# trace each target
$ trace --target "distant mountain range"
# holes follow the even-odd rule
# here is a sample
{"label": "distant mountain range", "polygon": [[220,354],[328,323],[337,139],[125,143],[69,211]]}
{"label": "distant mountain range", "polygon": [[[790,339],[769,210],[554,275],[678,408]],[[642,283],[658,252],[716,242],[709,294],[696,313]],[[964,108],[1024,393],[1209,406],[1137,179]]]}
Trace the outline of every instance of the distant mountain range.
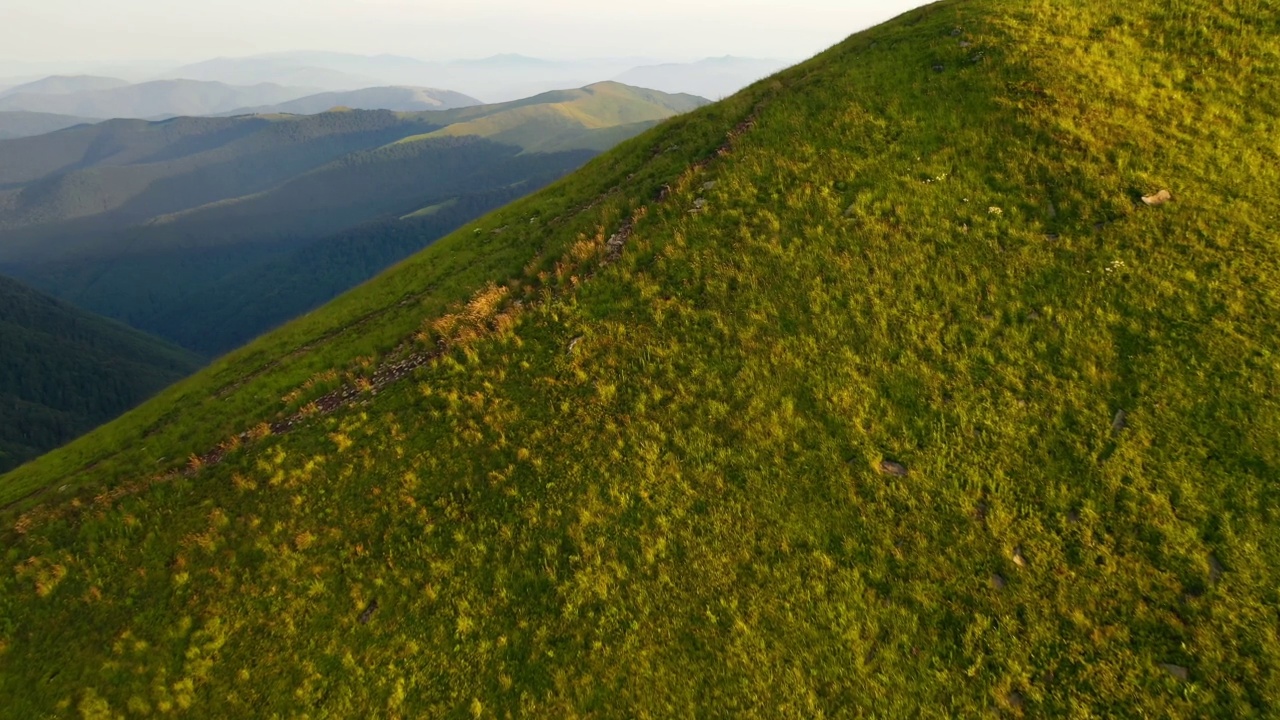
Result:
{"label": "distant mountain range", "polygon": [[614,78],[618,82],[661,91],[690,93],[712,99],[720,99],[736,92],[756,81],[769,76],[788,66],[791,62],[780,60],[731,57],[707,58],[699,62],[652,65],[634,68]]}
{"label": "distant mountain range", "polygon": [[318,64],[300,63],[289,57],[254,57],[250,58],[218,58],[182,66],[166,72],[164,77],[177,77],[195,80],[219,82],[235,85],[252,85],[262,83],[270,83],[288,86],[306,86],[328,91],[354,90],[386,84],[385,80],[376,75],[365,75],[347,72]]}
{"label": "distant mountain range", "polygon": [[453,91],[416,87],[374,87],[351,91],[322,93],[278,104],[239,109],[226,115],[282,113],[305,115],[322,113],[338,108],[411,112],[452,109],[483,104],[479,100]]}
{"label": "distant mountain range", "polygon": [[700,98],[602,83],[578,90],[559,91],[509,103],[412,114],[356,110],[304,116],[248,116],[225,118],[178,118],[164,122],[114,120],[44,136],[0,142],[0,267],[48,292],[93,311],[113,317],[207,355],[220,353],[346,289],[480,214],[549,183],[597,154],[669,117],[704,105]]}
{"label": "distant mountain range", "polygon": [[[33,84],[14,88],[0,96],[0,111],[23,111],[106,119],[114,118],[157,119],[179,116],[197,116],[218,114],[242,108],[278,104],[313,94],[315,89],[287,87],[266,83],[249,86],[233,86],[222,83],[186,80],[162,80],[132,85],[128,84],[105,87],[76,87],[91,83],[73,78],[50,78]],[[94,79],[94,84],[106,84],[106,79]]]}
{"label": "distant mountain range", "polygon": [[68,95],[76,93],[113,90],[131,85],[128,81],[116,78],[91,76],[50,76],[42,79],[17,85],[0,91],[0,98],[17,94],[50,95]]}
{"label": "distant mountain range", "polygon": [[736,57],[711,58],[691,63],[656,64],[640,59],[553,61],[517,55],[502,55],[475,60],[431,62],[396,56],[362,56],[337,53],[307,52],[240,58],[221,58],[176,68],[147,82],[133,84],[123,79],[90,75],[49,77],[0,90],[0,112],[19,111],[97,119],[122,118],[158,120],[179,116],[207,116],[274,113],[315,114],[339,107],[415,112],[515,100],[566,87],[578,87],[610,79],[628,85],[676,94],[685,93],[710,98],[724,97],[785,66],[787,61]]}
{"label": "distant mountain range", "polygon": [[98,122],[98,120],[71,116],[40,113],[33,113],[22,111],[0,112],[0,140],[13,139],[41,135],[81,124]]}
{"label": "distant mountain range", "polygon": [[221,58],[170,70],[169,76],[221,82],[236,85],[271,83],[289,86],[311,86],[337,91],[382,85],[443,87],[491,102],[512,100],[555,89],[580,86],[607,79],[668,92],[714,97],[726,96],[790,63],[786,61],[735,57],[714,58],[692,63],[660,64],[648,59],[620,58],[577,60],[550,60],[507,54],[474,60],[426,61],[391,55],[369,56],[321,52],[299,52],[240,58]]}
{"label": "distant mountain range", "polygon": [[326,52],[295,52],[252,57],[217,59],[175,69],[168,74],[177,77],[191,77],[240,85],[262,83],[292,84],[302,77],[327,90],[347,90],[378,85],[448,88],[490,102],[509,101],[564,87],[576,87],[612,78],[636,66],[636,60],[621,59],[552,61],[511,54],[473,60],[427,61],[392,55],[367,56]]}
{"label": "distant mountain range", "polygon": [[97,317],[53,299],[9,279],[0,276],[0,408],[0,473],[59,445],[116,416],[201,366],[195,355],[101,317]]}

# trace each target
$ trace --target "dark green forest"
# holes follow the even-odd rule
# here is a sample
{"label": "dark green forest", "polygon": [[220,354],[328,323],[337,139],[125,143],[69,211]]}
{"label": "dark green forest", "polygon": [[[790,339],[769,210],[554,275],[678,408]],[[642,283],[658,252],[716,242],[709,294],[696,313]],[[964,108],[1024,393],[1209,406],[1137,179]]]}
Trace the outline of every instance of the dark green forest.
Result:
{"label": "dark green forest", "polygon": [[538,176],[526,183],[449,199],[440,211],[427,216],[388,219],[372,222],[328,237],[281,257],[221,279],[219,285],[227,302],[216,305],[198,302],[181,304],[149,317],[145,323],[156,332],[183,346],[211,356],[231,350],[285,320],[308,312],[427,246],[471,220],[544,186],[556,176]]}
{"label": "dark green forest", "polygon": [[[76,306],[125,323],[209,357],[224,353],[354,286],[478,216],[537,189],[575,169],[607,147],[644,131],[658,121],[703,102],[688,96],[670,96],[614,83],[503,104],[437,112],[342,111],[310,116],[269,115],[228,118],[182,118],[156,123],[123,120],[0,144],[0,271]],[[414,214],[435,205],[443,209],[431,215]]]}
{"label": "dark green forest", "polygon": [[[118,243],[136,250],[120,257],[79,257],[15,269],[24,279],[77,304],[209,357],[221,354],[357,285],[472,219],[543,186],[591,158],[592,151],[521,155],[519,149],[473,138],[446,138],[391,148],[399,159],[353,164],[355,172],[329,171],[335,178],[305,178],[238,209],[213,210],[179,222],[120,231]],[[415,210],[447,202],[449,207],[427,217],[409,217]],[[359,221],[372,208],[378,212],[374,220]],[[324,226],[348,229],[325,233]]]}
{"label": "dark green forest", "polygon": [[0,277],[0,472],[6,471],[111,419],[201,366],[198,357],[114,322],[77,310],[6,278]]}

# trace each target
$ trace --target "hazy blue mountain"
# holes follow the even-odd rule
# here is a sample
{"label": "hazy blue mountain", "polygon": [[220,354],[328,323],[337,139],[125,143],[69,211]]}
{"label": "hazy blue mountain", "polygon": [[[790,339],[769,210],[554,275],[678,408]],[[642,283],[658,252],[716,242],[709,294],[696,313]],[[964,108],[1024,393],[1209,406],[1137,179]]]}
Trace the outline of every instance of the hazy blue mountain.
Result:
{"label": "hazy blue mountain", "polygon": [[250,58],[218,58],[184,66],[164,72],[166,78],[176,77],[204,81],[220,82],[233,85],[251,85],[267,83],[289,86],[310,87],[326,91],[346,91],[386,84],[376,76],[355,74],[327,67],[308,65],[286,57],[254,57]]}
{"label": "hazy blue mountain", "polygon": [[20,111],[0,112],[0,140],[22,138],[41,135],[83,124],[99,122],[98,120],[61,115]]}
{"label": "hazy blue mountain", "polygon": [[790,61],[726,56],[718,58],[710,58],[691,63],[676,63],[644,66],[633,68],[617,76],[615,80],[630,85],[654,89],[669,93],[688,93],[712,99],[720,99],[736,92],[756,81],[772,74],[790,65]]}
{"label": "hazy blue mountain", "polygon": [[31,82],[16,85],[0,91],[0,97],[23,93],[43,95],[64,95],[81,92],[112,90],[130,85],[128,81],[116,78],[83,75],[81,76],[51,76]]}
{"label": "hazy blue mountain", "polygon": [[565,61],[548,60],[513,54],[506,54],[476,59],[429,61],[394,55],[371,56],[328,52],[291,52],[240,58],[221,59],[179,69],[169,74],[188,73],[204,79],[237,84],[281,81],[292,76],[281,73],[302,70],[335,73],[331,84],[309,83],[328,90],[343,90],[379,85],[447,88],[489,102],[504,102],[567,87],[579,87],[614,77],[650,60],[631,58],[594,59]]}
{"label": "hazy blue mountain", "polygon": [[417,113],[353,110],[315,114],[177,118],[160,123],[118,119],[54,134],[0,142],[0,268],[56,296],[210,356],[223,352],[354,285],[479,215],[556,180],[598,154],[670,117],[704,105],[706,100],[607,83],[500,104]]}
{"label": "hazy blue mountain", "polygon": [[233,86],[222,83],[185,80],[163,80],[100,90],[85,90],[61,94],[46,94],[27,92],[15,92],[0,98],[0,111],[26,111],[99,118],[157,119],[166,117],[210,115],[245,107],[281,103],[314,93],[314,89],[289,87],[270,84],[247,86]]}
{"label": "hazy blue mountain", "polygon": [[429,88],[400,86],[367,88],[353,91],[324,93],[306,97],[280,104],[250,108],[243,108],[228,114],[264,114],[281,113],[307,115],[326,112],[335,108],[413,112],[452,109],[483,104],[479,100],[453,91]]}

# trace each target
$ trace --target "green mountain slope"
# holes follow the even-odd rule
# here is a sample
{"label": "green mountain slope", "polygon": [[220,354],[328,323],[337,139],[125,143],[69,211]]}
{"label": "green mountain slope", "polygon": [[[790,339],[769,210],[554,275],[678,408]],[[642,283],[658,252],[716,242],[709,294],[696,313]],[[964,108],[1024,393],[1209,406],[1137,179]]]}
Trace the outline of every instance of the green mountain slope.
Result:
{"label": "green mountain slope", "polygon": [[557,184],[471,224],[370,283],[224,359],[121,420],[0,480],[8,515],[0,590],[0,698],[17,716],[162,712],[204,716],[659,717],[1048,716],[1250,717],[1276,714],[1280,655],[1275,619],[1280,573],[1276,486],[1280,465],[1280,311],[1274,118],[1280,116],[1280,9],[1258,2],[1147,4],[972,0],[934,5],[857,36],[817,58],[621,145]]}
{"label": "green mountain slope", "polygon": [[[701,98],[682,94],[672,95],[605,81],[577,90],[542,94],[528,100],[509,103],[484,113],[457,113],[458,121],[424,137],[447,137],[476,136],[523,148],[527,152],[549,152],[586,146],[592,149],[606,149],[617,143],[606,140],[583,143],[583,136],[592,137],[620,128],[648,127],[675,114],[691,111],[707,102]],[[425,138],[407,138],[404,143]]]}
{"label": "green mountain slope", "polygon": [[[646,130],[661,119],[706,103],[699,99],[610,85],[552,94],[512,104],[410,114],[357,111],[302,117],[184,118],[161,124],[120,121],[27,141],[0,144],[0,181],[13,183],[8,193],[0,189],[0,223],[11,227],[0,246],[0,266],[41,289],[209,356],[230,350],[295,315],[284,308],[311,308],[315,299],[330,299],[335,281],[343,291],[387,266],[387,247],[400,248],[393,261],[422,248],[459,225],[564,175],[601,151]],[[255,278],[306,251],[313,260],[329,256],[322,249],[334,234],[365,233],[362,242],[347,242],[349,263],[327,266],[313,262],[266,285],[281,302],[240,311],[262,296]],[[473,131],[435,138],[434,130],[506,116],[516,107],[529,112],[528,118],[502,121],[509,132],[495,139]],[[428,223],[398,222],[422,207],[453,201],[457,209]],[[543,107],[574,115],[572,123],[549,127],[538,114]],[[421,231],[411,248],[403,242],[413,230]],[[280,297],[280,287],[296,288],[292,296]]]}
{"label": "green mountain slope", "polygon": [[114,418],[199,367],[199,360],[189,353],[122,326],[63,304],[0,276],[0,400],[0,471],[7,471]]}

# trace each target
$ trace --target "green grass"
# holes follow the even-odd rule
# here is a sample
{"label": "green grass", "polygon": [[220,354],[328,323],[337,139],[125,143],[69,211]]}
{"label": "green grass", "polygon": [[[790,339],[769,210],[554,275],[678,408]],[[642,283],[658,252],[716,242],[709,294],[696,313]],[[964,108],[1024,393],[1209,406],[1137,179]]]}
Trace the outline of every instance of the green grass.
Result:
{"label": "green grass", "polygon": [[[5,499],[52,487],[11,510],[0,593],[0,701],[16,715],[371,716],[460,717],[1271,716],[1279,703],[1277,480],[1280,459],[1280,281],[1275,234],[1280,9],[1247,0],[1140,5],[972,0],[936,4],[855,37],[818,58],[622,145],[564,181],[470,226],[320,311],[258,341],[116,423],[1,480]],[[256,423],[284,418],[343,384],[374,389],[332,413],[307,413],[292,432],[240,444],[219,463],[149,482]],[[435,357],[402,382],[379,385],[376,368],[409,352]],[[612,261],[607,241],[631,220],[621,256]],[[1167,187],[1175,201],[1149,208],[1138,198]],[[906,478],[877,471],[885,459],[908,467]]]}

